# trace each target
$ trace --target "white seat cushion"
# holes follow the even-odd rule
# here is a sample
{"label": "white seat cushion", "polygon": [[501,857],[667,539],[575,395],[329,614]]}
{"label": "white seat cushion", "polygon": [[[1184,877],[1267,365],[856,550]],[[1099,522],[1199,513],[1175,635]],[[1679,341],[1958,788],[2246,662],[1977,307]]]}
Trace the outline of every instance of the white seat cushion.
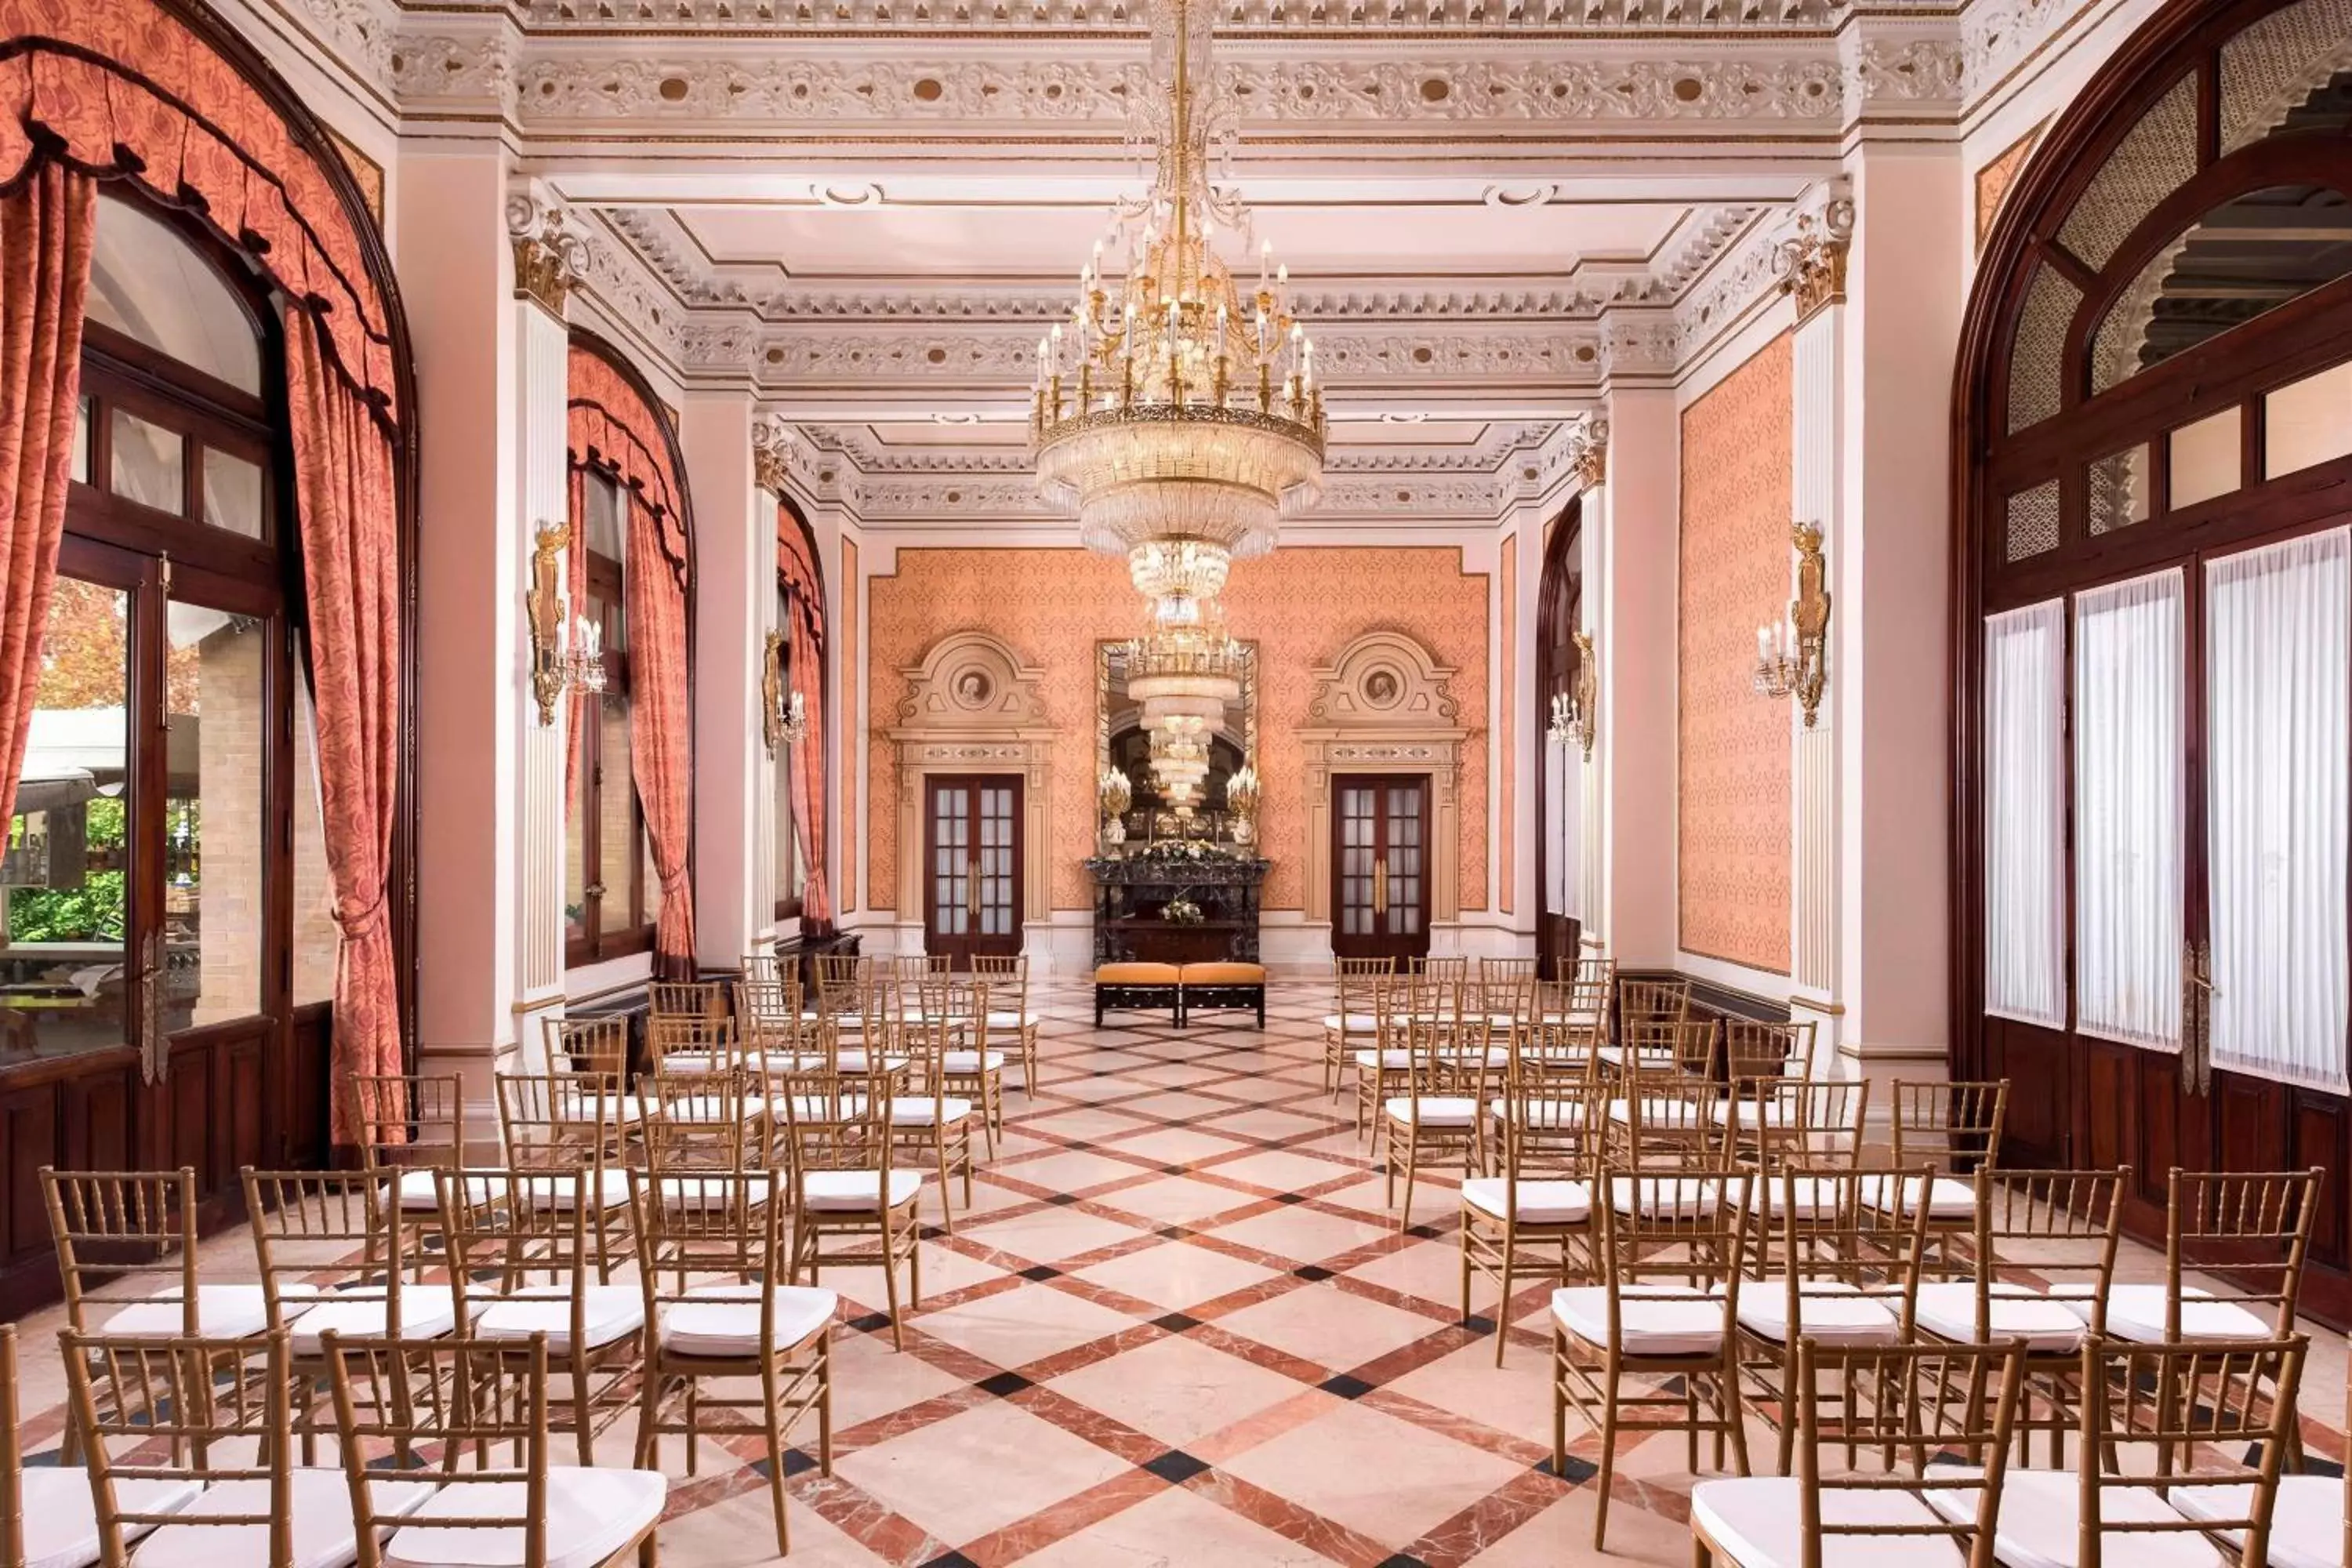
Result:
{"label": "white seat cushion", "polygon": [[[331,1330],[347,1338],[379,1338],[389,1334],[388,1300],[380,1287],[327,1295],[289,1325],[290,1350],[296,1356],[314,1356],[320,1353],[321,1336]],[[404,1284],[400,1295],[400,1337],[409,1339],[436,1339],[453,1330],[457,1321],[454,1293],[448,1285]]]}
{"label": "white seat cushion", "polygon": [[[459,1482],[442,1488],[389,1540],[383,1557],[386,1568],[519,1568],[526,1562],[525,1486],[518,1481]],[[614,1553],[659,1519],[667,1499],[667,1478],[658,1472],[636,1469],[557,1468],[548,1471],[544,1521],[545,1568],[592,1568]],[[428,1521],[434,1519],[515,1519],[516,1525],[501,1528],[430,1528]]]}
{"label": "white seat cushion", "polygon": [[2087,1326],[2082,1315],[2067,1303],[2051,1300],[2021,1285],[1995,1284],[1989,1303],[1990,1335],[1976,1334],[1976,1286],[1969,1281],[1936,1281],[1919,1287],[1915,1315],[1917,1326],[1943,1340],[1959,1343],[2002,1342],[2013,1338],[2024,1339],[2029,1349],[2037,1352],[2071,1352],[2079,1348]]}
{"label": "white seat cushion", "polygon": [[[85,1468],[36,1466],[22,1470],[20,1494],[25,1568],[88,1568],[100,1558],[100,1544],[91,1483]],[[156,1479],[116,1481],[117,1502],[125,1510],[142,1513],[176,1512],[185,1508],[202,1490],[201,1481]],[[149,1526],[126,1527],[127,1534],[143,1534]]]}
{"label": "white seat cushion", "polygon": [[[1522,1180],[1517,1184],[1516,1221],[1527,1225],[1560,1225],[1580,1223],[1589,1218],[1591,1211],[1591,1190],[1585,1183],[1563,1180]],[[1462,1184],[1463,1200],[1496,1219],[1512,1218],[1508,1211],[1510,1197],[1508,1184],[1504,1178],[1474,1178]]]}
{"label": "white seat cushion", "polygon": [[1353,1052],[1353,1062],[1360,1069],[1370,1070],[1376,1068],[1392,1071],[1409,1070],[1412,1064],[1412,1053],[1408,1049],[1392,1048],[1385,1050],[1360,1049]]}
{"label": "white seat cushion", "polygon": [[[237,1339],[261,1334],[268,1328],[268,1308],[262,1285],[257,1284],[200,1284],[197,1288],[197,1328],[205,1338]],[[154,1299],[128,1305],[103,1321],[97,1331],[107,1336],[169,1338],[185,1333],[187,1321],[180,1287],[174,1286],[160,1291]],[[298,1299],[317,1296],[316,1288],[285,1283],[279,1289],[281,1307],[290,1318],[308,1303]]]}
{"label": "white seat cushion", "polygon": [[[2274,1327],[2239,1303],[2210,1300],[2208,1291],[2184,1286],[2181,1305],[2180,1338],[2184,1341],[2207,1340],[2259,1341],[2272,1338]],[[2110,1337],[2139,1343],[2159,1344],[2166,1342],[2167,1288],[2160,1284],[2114,1284],[2107,1292],[2105,1329]],[[2091,1310],[2088,1286],[2060,1284],[2051,1290],[2052,1299],[2069,1300],[2087,1322]]]}
{"label": "white seat cushion", "polygon": [[[810,1210],[822,1212],[870,1212],[877,1211],[881,1173],[870,1170],[820,1170],[803,1173],[803,1198]],[[911,1202],[919,1195],[924,1177],[920,1171],[898,1168],[889,1172],[888,1206],[895,1209]]]}
{"label": "white seat cushion", "polygon": [[[487,1340],[522,1340],[536,1332],[545,1332],[551,1354],[567,1353],[571,1346],[571,1288],[558,1285],[526,1288],[492,1300],[475,1319],[474,1334]],[[637,1285],[583,1285],[583,1328],[586,1348],[593,1349],[620,1341],[644,1325],[644,1296]]]}
{"label": "white seat cushion", "polygon": [[936,1100],[929,1096],[894,1098],[890,1104],[890,1121],[894,1126],[953,1125],[967,1119],[971,1114],[971,1102],[963,1099],[943,1097]]}
{"label": "white seat cushion", "polygon": [[[1763,1477],[1704,1481],[1693,1489],[1690,1508],[1692,1521],[1736,1568],[1795,1568],[1803,1562],[1801,1482],[1794,1478]],[[1839,1535],[1824,1531],[1822,1542],[1822,1563],[1860,1568],[1964,1568],[1967,1560],[1951,1537],[1944,1535],[1896,1536]],[[1936,1525],[1942,1517],[1915,1492],[1867,1491],[1830,1488],[1822,1494],[1823,1522],[1828,1525]]]}
{"label": "white seat cushion", "polygon": [[[292,1568],[342,1568],[357,1560],[357,1540],[349,1482],[341,1468],[296,1468],[291,1473]],[[205,1525],[170,1523],[155,1529],[132,1555],[133,1568],[216,1568],[268,1562],[268,1524]],[[257,1479],[215,1482],[177,1512],[181,1518],[269,1514],[271,1505],[269,1482]],[[372,1483],[374,1506],[383,1513],[405,1515],[423,1504],[435,1489],[429,1482],[378,1480]]]}
{"label": "white seat cushion", "polygon": [[584,1190],[593,1207],[610,1209],[625,1206],[630,1200],[626,1170],[608,1167],[598,1173],[584,1170],[577,1174],[528,1176],[521,1184],[525,1201],[536,1208],[569,1209],[580,1203]]}
{"label": "white seat cushion", "polygon": [[[1972,1218],[1976,1211],[1975,1189],[1971,1184],[1942,1176],[1933,1178],[1928,1187],[1927,1206],[1930,1220],[1959,1221]],[[1895,1176],[1882,1174],[1864,1178],[1861,1199],[1865,1207],[1883,1213],[1895,1212]],[[1916,1209],[1920,1183],[1917,1177],[1902,1178],[1902,1213],[1906,1215]]]}
{"label": "white seat cushion", "polygon": [[1790,1301],[1784,1279],[1748,1280],[1741,1285],[1738,1316],[1740,1326],[1759,1337],[1787,1345],[1801,1337],[1811,1337],[1826,1345],[1863,1345],[1897,1342],[1901,1325],[1894,1308],[1837,1281],[1803,1284],[1797,1310],[1801,1322],[1792,1329],[1789,1320]]}
{"label": "white seat cushion", "polygon": [[1759,1188],[1764,1213],[1775,1219],[1786,1216],[1793,1199],[1795,1215],[1801,1219],[1835,1218],[1843,1188],[1838,1182],[1820,1177],[1796,1177],[1792,1184],[1785,1178],[1777,1176],[1762,1180]]}
{"label": "white seat cushion", "polygon": [[1379,1020],[1376,1015],[1350,1013],[1343,1016],[1338,1013],[1324,1016],[1321,1027],[1329,1032],[1337,1032],[1343,1029],[1349,1034],[1369,1034],[1378,1031]]}
{"label": "white seat cushion", "polygon": [[1035,1014],[1025,1011],[990,1011],[986,1020],[987,1027],[992,1030],[1013,1029],[1025,1029],[1034,1027],[1039,1020]]}
{"label": "white seat cushion", "polygon": [[[1581,1100],[1531,1100],[1522,1102],[1523,1125],[1532,1128],[1559,1130],[1580,1126],[1585,1120],[1586,1107]],[[1512,1110],[1508,1100],[1496,1099],[1489,1103],[1488,1113],[1498,1120],[1508,1118]]]}
{"label": "white seat cushion", "polygon": [[[2006,1471],[2002,1503],[1997,1531],[1997,1558],[2005,1568],[2080,1568],[2080,1479],[2074,1472],[2011,1468]],[[2219,1550],[2200,1533],[2104,1531],[2104,1559],[2109,1564],[2142,1568],[2220,1568],[2224,1561]],[[2101,1498],[2102,1517],[2107,1523],[2162,1521],[2181,1517],[2150,1489],[2126,1487],[2107,1489]],[[1968,1494],[1947,1491],[1927,1494],[1931,1505],[1950,1519],[1973,1501]]]}
{"label": "white seat cushion", "polygon": [[1744,1183],[1737,1179],[1720,1183],[1667,1176],[1617,1176],[1611,1180],[1610,1201],[1615,1212],[1657,1217],[1702,1218],[1716,1212],[1719,1199],[1738,1205],[1744,1198]]}
{"label": "white seat cushion", "polygon": [[[843,1048],[837,1054],[838,1071],[847,1074],[862,1074],[868,1071],[868,1053],[862,1048]],[[911,1059],[904,1055],[885,1052],[882,1058],[884,1069],[887,1070],[905,1066]]]}
{"label": "white seat cushion", "polygon": [[727,1052],[690,1050],[678,1050],[664,1054],[659,1060],[662,1070],[674,1073],[707,1073],[724,1070],[734,1065],[734,1058]]}
{"label": "white seat cushion", "polygon": [[983,1052],[968,1049],[958,1049],[942,1053],[941,1070],[950,1075],[970,1076],[985,1072],[997,1072],[1003,1068],[1006,1059],[1003,1053],[992,1049]]}
{"label": "white seat cushion", "polygon": [[[1696,1134],[1713,1126],[1706,1101],[1663,1097],[1643,1097],[1638,1107],[1643,1128],[1668,1134]],[[1633,1126],[1635,1105],[1627,1099],[1612,1099],[1609,1103],[1607,1116],[1612,1122],[1621,1126]]]}
{"label": "white seat cushion", "polygon": [[[740,1200],[755,1208],[764,1205],[776,1187],[772,1184],[754,1180],[721,1179],[715,1176],[677,1176],[663,1178],[658,1184],[659,1199],[665,1207],[691,1211],[718,1210]],[[765,1173],[751,1171],[745,1174],[755,1176]]]}
{"label": "white seat cushion", "polygon": [[[696,1095],[671,1099],[658,1109],[672,1122],[688,1124],[719,1124],[730,1120],[728,1100],[717,1095]],[[759,1096],[743,1096],[738,1108],[741,1119],[747,1121],[765,1115],[766,1101]]]}
{"label": "white seat cushion", "polygon": [[[425,1167],[403,1171],[394,1187],[399,1207],[412,1211],[434,1211],[438,1209],[438,1183],[435,1168]],[[464,1195],[470,1202],[478,1205],[491,1202],[497,1194],[497,1183],[486,1178],[467,1178],[464,1182]]]}
{"label": "white seat cushion", "polygon": [[[695,1288],[686,1294],[691,1299],[669,1304],[662,1312],[659,1335],[665,1351],[686,1356],[745,1357],[760,1354],[760,1283],[710,1285]],[[800,1343],[829,1323],[839,1306],[835,1293],[823,1289],[781,1286],[774,1288],[773,1346],[784,1350]]]}
{"label": "white seat cushion", "polygon": [[[2337,1479],[2316,1476],[2288,1476],[2281,1478],[2274,1505],[2268,1550],[2272,1568],[2343,1568],[2345,1485]],[[2187,1517],[2202,1521],[2243,1520],[2251,1513],[2253,1489],[2250,1484],[2176,1488],[2168,1496],[2172,1505]],[[2234,1546],[2240,1542],[2243,1531],[2227,1529],[2220,1533]]]}
{"label": "white seat cushion", "polygon": [[[1704,1355],[1722,1352],[1726,1343],[1725,1307],[1720,1296],[1681,1288],[1635,1286],[1622,1289],[1621,1321],[1622,1349],[1629,1354],[1657,1357]],[[1549,1304],[1554,1321],[1564,1331],[1593,1346],[1607,1346],[1609,1332],[1607,1286],[1585,1286],[1555,1289]]]}
{"label": "white seat cushion", "polygon": [[1404,1097],[1391,1099],[1386,1103],[1386,1113],[1391,1120],[1402,1125],[1411,1125],[1417,1120],[1422,1127],[1466,1128],[1475,1125],[1478,1115],[1478,1101],[1468,1098],[1423,1096],[1417,1100]]}

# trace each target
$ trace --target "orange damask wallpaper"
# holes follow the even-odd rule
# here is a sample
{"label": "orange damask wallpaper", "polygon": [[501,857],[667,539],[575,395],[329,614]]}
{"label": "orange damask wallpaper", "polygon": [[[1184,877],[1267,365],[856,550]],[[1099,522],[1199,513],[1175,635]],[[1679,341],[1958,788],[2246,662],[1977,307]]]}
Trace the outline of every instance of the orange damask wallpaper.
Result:
{"label": "orange damask wallpaper", "polygon": [[1783,333],[1685,412],[1682,421],[1679,558],[1678,939],[1684,950],[1781,974],[1789,971],[1791,867],[1790,705],[1760,699],[1751,689],[1758,627],[1781,619],[1791,591],[1792,339]]}
{"label": "orange damask wallpaper", "polygon": [[[1267,909],[1301,910],[1305,813],[1302,752],[1295,738],[1311,695],[1311,670],[1366,630],[1396,629],[1414,637],[1458,672],[1451,679],[1465,741],[1460,782],[1462,909],[1487,908],[1488,576],[1465,573],[1458,549],[1293,547],[1235,567],[1225,597],[1233,634],[1257,646],[1260,664],[1261,836],[1273,865],[1265,891]],[[1095,844],[1095,644],[1140,631],[1140,605],[1123,563],[1075,549],[916,549],[898,552],[896,574],[870,581],[873,810],[866,815],[873,903],[896,896],[896,750],[886,735],[908,690],[901,673],[948,633],[980,628],[1001,637],[1025,664],[1042,669],[1041,689],[1057,733],[1053,747],[1053,908],[1084,909],[1092,901],[1081,863]]]}
{"label": "orange damask wallpaper", "polygon": [[[841,541],[843,589],[841,604],[840,652],[843,755],[839,793],[844,827],[837,909],[845,911],[857,907],[859,861],[855,827],[859,819],[856,742],[860,721],[859,645],[859,552],[857,543],[845,537]],[[877,876],[877,886],[887,888],[894,885],[887,874]],[[877,797],[883,786],[877,777]]]}
{"label": "orange damask wallpaper", "polygon": [[1515,533],[1506,538],[1501,546],[1499,582],[1500,698],[1496,757],[1500,771],[1496,836],[1497,842],[1496,874],[1501,881],[1495,900],[1497,910],[1506,914],[1514,912],[1515,900],[1516,741],[1517,691],[1516,688],[1516,566],[1517,541]]}

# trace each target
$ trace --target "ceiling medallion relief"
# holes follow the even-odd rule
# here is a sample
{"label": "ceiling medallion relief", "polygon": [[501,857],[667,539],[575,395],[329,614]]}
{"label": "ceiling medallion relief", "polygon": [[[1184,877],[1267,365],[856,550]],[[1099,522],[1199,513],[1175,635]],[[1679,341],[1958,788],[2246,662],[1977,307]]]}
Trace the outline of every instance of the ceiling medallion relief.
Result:
{"label": "ceiling medallion relief", "polygon": [[1330,921],[1331,775],[1353,770],[1427,772],[1432,782],[1431,850],[1432,922],[1442,924],[1459,921],[1460,851],[1459,773],[1461,745],[1473,731],[1457,724],[1457,705],[1448,684],[1457,670],[1439,663],[1419,641],[1400,631],[1372,631],[1356,637],[1327,666],[1314,668],[1307,721],[1296,732],[1302,745],[1306,802],[1305,919],[1310,925]]}

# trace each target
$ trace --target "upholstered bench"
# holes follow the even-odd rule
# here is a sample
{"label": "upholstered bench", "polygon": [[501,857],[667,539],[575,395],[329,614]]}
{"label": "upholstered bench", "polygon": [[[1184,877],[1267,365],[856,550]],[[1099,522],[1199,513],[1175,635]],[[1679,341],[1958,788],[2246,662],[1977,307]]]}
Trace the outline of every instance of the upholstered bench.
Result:
{"label": "upholstered bench", "polygon": [[1127,962],[1101,964],[1093,976],[1095,1025],[1101,1026],[1106,1010],[1169,1010],[1174,1022],[1181,1024],[1182,1007],[1179,966],[1168,963]]}
{"label": "upholstered bench", "polygon": [[1214,962],[1187,963],[1179,972],[1178,1026],[1185,1026],[1195,1010],[1254,1010],[1257,1027],[1264,1028],[1266,970],[1261,963]]}

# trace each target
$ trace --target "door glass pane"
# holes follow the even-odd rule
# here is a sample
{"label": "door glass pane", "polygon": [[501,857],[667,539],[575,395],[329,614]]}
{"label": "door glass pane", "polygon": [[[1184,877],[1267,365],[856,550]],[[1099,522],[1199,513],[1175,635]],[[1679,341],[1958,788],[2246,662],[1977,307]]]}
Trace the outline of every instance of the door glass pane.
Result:
{"label": "door glass pane", "polygon": [[87,303],[89,317],[243,391],[258,395],[262,388],[259,342],[245,309],[220,273],[173,228],[134,202],[103,195],[99,203]]}
{"label": "door glass pane", "polygon": [[0,856],[0,1050],[48,1057],[120,1044],[131,1037],[127,1016],[128,848],[127,593],[59,576],[54,585],[44,630],[43,662],[14,807]]}
{"label": "door glass pane", "polygon": [[267,805],[261,761],[266,747],[265,668],[268,639],[268,622],[175,600],[166,609],[167,781],[164,822],[164,1024],[167,1031],[242,1017],[259,1012],[266,921],[263,866]]}
{"label": "door glass pane", "polygon": [[2352,361],[2270,392],[2266,396],[2263,435],[2265,475],[2273,478],[2352,453]]}
{"label": "door glass pane", "polygon": [[184,468],[185,441],[179,433],[153,424],[119,407],[111,411],[111,453],[110,489],[118,497],[177,515],[184,510]]}
{"label": "door glass pane", "polygon": [[333,917],[333,899],[324,846],[322,811],[317,764],[316,721],[307,680],[298,675],[294,682],[297,706],[297,730],[294,747],[294,801],[292,1002],[297,1005],[332,1000],[339,942]]}
{"label": "door glass pane", "polygon": [[204,520],[209,525],[257,540],[263,537],[264,502],[264,470],[257,464],[229,453],[207,448],[203,452]]}
{"label": "door glass pane", "polygon": [[584,933],[586,918],[585,868],[586,837],[593,762],[589,760],[593,710],[584,702],[572,703],[566,768],[569,784],[565,814],[565,922],[569,931]]}
{"label": "door glass pane", "polygon": [[92,399],[86,395],[77,400],[70,475],[71,479],[85,483],[91,482],[91,425]]}
{"label": "door glass pane", "polygon": [[603,699],[599,739],[598,823],[599,881],[604,889],[599,903],[599,927],[606,934],[632,930],[637,922],[631,906],[634,789],[630,758],[631,713],[627,694],[614,694],[609,688]]}
{"label": "door glass pane", "polygon": [[2241,412],[2233,407],[2169,433],[2169,508],[2176,511],[2233,491],[2241,485]]}

